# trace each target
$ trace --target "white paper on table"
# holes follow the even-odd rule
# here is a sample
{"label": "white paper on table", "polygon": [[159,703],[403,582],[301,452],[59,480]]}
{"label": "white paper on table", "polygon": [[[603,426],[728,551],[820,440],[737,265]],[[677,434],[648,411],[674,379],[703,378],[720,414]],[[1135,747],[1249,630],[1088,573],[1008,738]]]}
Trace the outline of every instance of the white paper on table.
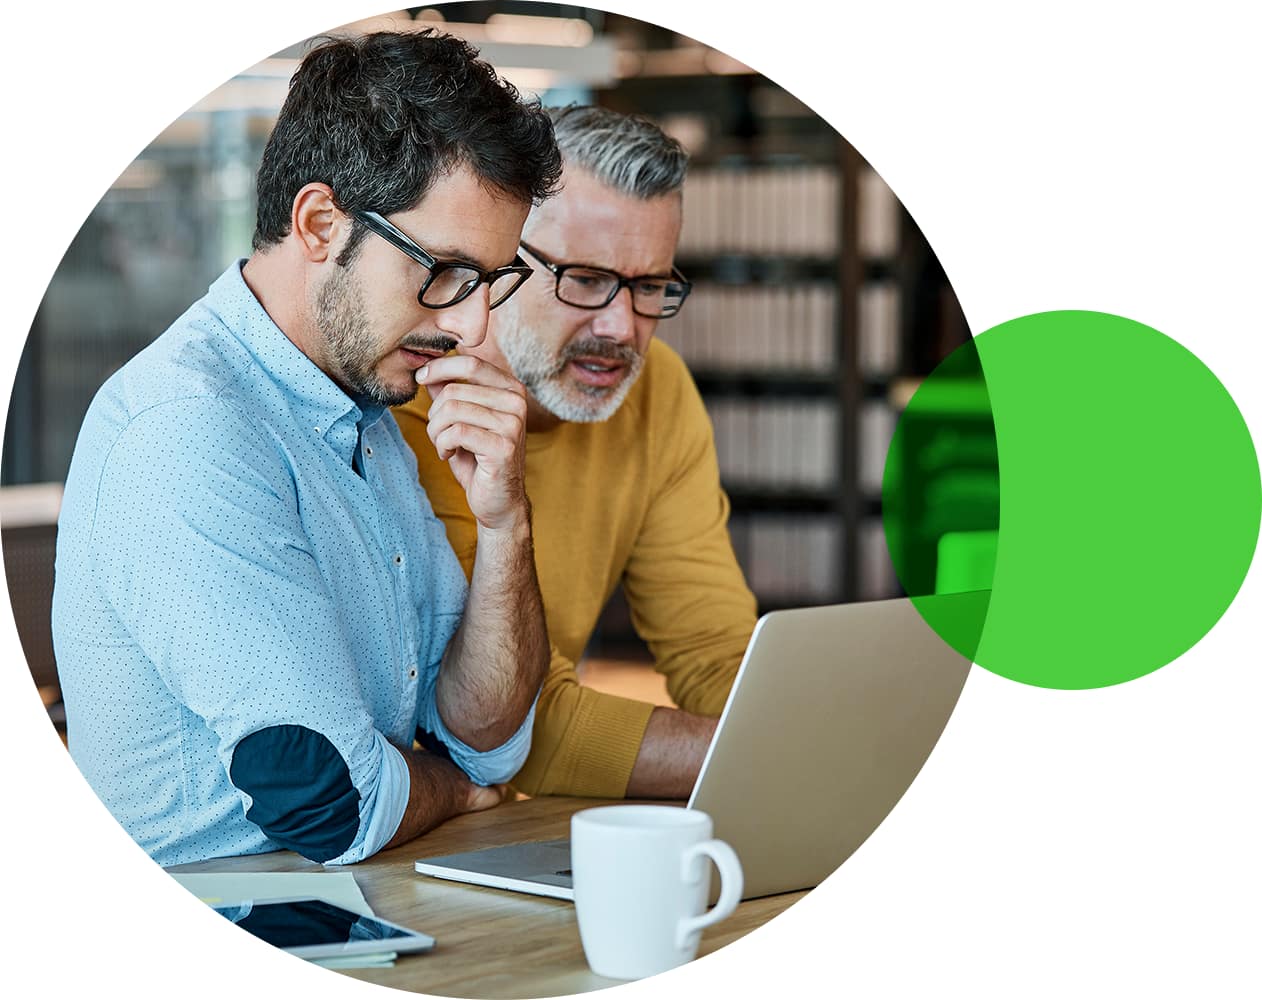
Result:
{"label": "white paper on table", "polygon": [[171,873],[174,879],[203,901],[211,905],[246,901],[301,897],[317,898],[365,916],[374,916],[351,872],[249,872],[245,873]]}
{"label": "white paper on table", "polygon": [[[187,890],[209,905],[296,897],[317,898],[364,916],[375,916],[351,872],[250,872],[246,873],[171,873],[172,877]],[[315,960],[315,964],[334,968],[391,967],[397,955],[394,951],[383,953]]]}

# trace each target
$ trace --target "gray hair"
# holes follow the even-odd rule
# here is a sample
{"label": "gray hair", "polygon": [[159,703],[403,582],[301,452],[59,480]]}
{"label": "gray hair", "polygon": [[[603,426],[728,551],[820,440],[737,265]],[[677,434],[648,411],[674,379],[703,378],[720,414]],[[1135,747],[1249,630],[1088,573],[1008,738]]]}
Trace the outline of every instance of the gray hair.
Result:
{"label": "gray hair", "polygon": [[562,108],[547,108],[553,124],[556,141],[565,162],[576,164],[591,172],[596,178],[625,194],[645,199],[680,191],[687,169],[688,155],[681,144],[645,117],[617,112],[606,108],[573,104]]}

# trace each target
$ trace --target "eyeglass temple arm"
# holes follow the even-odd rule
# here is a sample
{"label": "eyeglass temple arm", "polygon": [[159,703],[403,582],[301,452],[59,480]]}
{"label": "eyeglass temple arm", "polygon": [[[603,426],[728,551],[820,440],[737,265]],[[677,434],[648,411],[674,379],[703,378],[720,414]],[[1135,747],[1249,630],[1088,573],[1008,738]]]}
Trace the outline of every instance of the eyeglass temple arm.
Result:
{"label": "eyeglass temple arm", "polygon": [[427,268],[432,268],[439,262],[431,254],[396,227],[386,218],[375,212],[360,212],[355,214],[361,223],[371,231],[375,232],[398,249]]}
{"label": "eyeglass temple arm", "polygon": [[555,275],[560,271],[560,266],[542,256],[540,253],[524,241],[519,241],[519,246],[526,250],[529,254],[537,260],[547,269]]}

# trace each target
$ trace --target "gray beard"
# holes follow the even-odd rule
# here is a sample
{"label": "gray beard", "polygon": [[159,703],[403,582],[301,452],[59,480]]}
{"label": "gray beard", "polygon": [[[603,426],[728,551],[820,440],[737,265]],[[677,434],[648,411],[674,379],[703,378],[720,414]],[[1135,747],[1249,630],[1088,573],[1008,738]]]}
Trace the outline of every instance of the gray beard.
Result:
{"label": "gray beard", "polygon": [[[613,344],[598,338],[588,338],[567,344],[557,355],[535,330],[518,323],[508,335],[498,337],[498,345],[514,375],[526,388],[539,405],[560,420],[585,423],[604,422],[615,413],[643,370],[644,357],[632,348]],[[582,356],[604,357],[627,364],[628,371],[618,385],[607,388],[581,385],[564,373],[569,361]]]}

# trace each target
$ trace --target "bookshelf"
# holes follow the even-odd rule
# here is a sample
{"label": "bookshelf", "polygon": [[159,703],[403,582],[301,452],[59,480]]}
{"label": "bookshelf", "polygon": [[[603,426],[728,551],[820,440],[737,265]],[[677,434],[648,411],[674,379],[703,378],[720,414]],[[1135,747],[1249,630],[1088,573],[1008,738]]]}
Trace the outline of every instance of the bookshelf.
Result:
{"label": "bookshelf", "polygon": [[899,251],[902,240],[901,207],[876,173],[839,137],[832,164],[777,156],[771,163],[735,157],[693,168],[685,189],[685,223],[677,261],[698,287],[678,321],[660,326],[659,335],[679,351],[689,366],[711,414],[723,481],[733,505],[732,540],[761,608],[885,597],[898,593],[879,525],[882,470],[895,419],[886,392],[901,363]]}

